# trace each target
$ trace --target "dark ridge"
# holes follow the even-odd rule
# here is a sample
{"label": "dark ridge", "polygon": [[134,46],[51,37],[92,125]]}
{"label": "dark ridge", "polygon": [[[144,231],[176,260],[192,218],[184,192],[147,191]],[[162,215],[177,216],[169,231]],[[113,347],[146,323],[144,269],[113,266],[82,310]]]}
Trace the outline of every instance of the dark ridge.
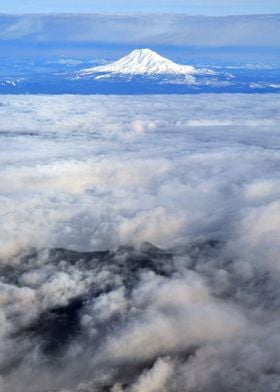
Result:
{"label": "dark ridge", "polygon": [[[139,278],[139,274],[144,270],[151,270],[158,274],[169,275],[167,265],[172,262],[172,254],[147,243],[138,249],[131,247],[123,246],[114,251],[85,252],[81,252],[60,248],[47,250],[47,262],[56,265],[59,271],[61,261],[77,266],[78,270],[85,271],[92,271],[93,274],[103,269],[119,275],[126,290],[130,292]],[[13,337],[21,337],[28,336],[40,345],[41,350],[45,355],[57,357],[61,356],[67,348],[69,342],[79,337],[81,332],[80,317],[84,308],[98,297],[104,293],[108,293],[114,289],[114,283],[108,281],[104,286],[92,285],[86,294],[81,297],[69,299],[68,304],[48,309],[39,315],[37,319],[28,326],[16,332]],[[38,268],[37,263],[37,258],[40,259],[41,252],[46,252],[32,249],[28,252],[24,253],[21,257],[22,262],[14,268],[10,266],[6,268],[2,271],[6,281],[20,287],[20,275],[32,268],[32,264],[35,260],[35,268]],[[102,334],[106,333],[111,324],[115,324],[120,322],[115,314],[112,318],[110,325],[96,325]]]}
{"label": "dark ridge", "polygon": [[53,308],[41,314],[35,322],[20,333],[22,333],[36,339],[40,339],[41,350],[44,354],[54,356],[62,354],[68,343],[77,336],[81,332],[80,317],[79,313],[83,306],[83,298],[75,298],[66,305]]}
{"label": "dark ridge", "polygon": [[144,243],[138,248],[131,246],[119,246],[116,250],[108,251],[86,252],[82,252],[64,249],[62,248],[52,249],[48,251],[49,258],[51,262],[57,264],[63,260],[82,269],[93,270],[97,267],[105,267],[122,275],[124,279],[124,283],[138,278],[138,274],[142,271],[146,269],[154,271],[155,273],[168,276],[170,273],[170,268],[173,258],[172,252],[161,249],[149,243]]}
{"label": "dark ridge", "polygon": [[192,242],[185,245],[174,248],[172,248],[172,253],[175,254],[194,254],[196,251],[201,253],[202,252],[206,252],[213,250],[213,251],[221,249],[225,244],[225,242],[220,240],[211,239],[209,240],[204,240]]}
{"label": "dark ridge", "polygon": [[[58,248],[38,251],[32,249],[22,254],[21,258],[22,262],[13,267],[11,266],[2,271],[3,281],[11,282],[16,286],[20,286],[20,277],[23,272],[38,268],[38,262],[42,256],[42,263],[54,264],[57,271],[66,269],[68,264],[73,265],[80,271],[88,271],[93,274],[97,274],[104,269],[114,276],[118,276],[117,282],[121,282],[128,297],[144,271],[152,271],[158,275],[169,277],[176,269],[174,262],[174,252],[161,249],[149,243],[145,243],[136,248],[131,246],[122,246],[112,251],[82,252]],[[102,284],[92,284],[80,298],[70,298],[67,304],[45,310],[28,326],[16,332],[14,339],[29,336],[41,349],[42,353],[48,356],[58,358],[64,356],[70,341],[81,338],[81,316],[98,297],[115,289],[119,283],[109,281]],[[211,249],[214,253],[222,246],[220,241],[211,240],[199,243],[192,244],[185,248],[184,255],[188,254],[186,267],[190,269],[194,268],[201,253],[208,253]],[[104,323],[96,321],[96,325],[98,336],[107,335],[114,326],[122,323],[121,316],[114,314]]]}
{"label": "dark ridge", "polygon": [[111,252],[109,251],[83,252],[65,249],[63,248],[54,248],[49,250],[48,249],[49,256],[54,262],[57,261],[64,260],[71,264],[75,264],[76,263],[80,260],[82,260],[86,263],[88,263],[95,259],[99,261],[101,261],[105,259],[110,256]]}

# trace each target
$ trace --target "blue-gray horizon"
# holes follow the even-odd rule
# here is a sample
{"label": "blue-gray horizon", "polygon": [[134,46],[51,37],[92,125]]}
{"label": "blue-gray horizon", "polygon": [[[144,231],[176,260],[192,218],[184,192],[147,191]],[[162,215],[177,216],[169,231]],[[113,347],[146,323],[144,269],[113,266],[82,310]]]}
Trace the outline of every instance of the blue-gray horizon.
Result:
{"label": "blue-gray horizon", "polygon": [[164,55],[169,56],[175,55],[175,60],[188,56],[205,61],[212,59],[218,62],[224,58],[229,61],[279,63],[280,35],[274,33],[280,30],[280,14],[260,15],[218,16],[191,16],[183,14],[149,14],[36,14],[16,15],[0,14],[0,46],[2,58],[12,56],[18,58],[29,56],[39,57],[67,56],[115,59],[124,55],[131,49],[142,47],[148,47],[155,50],[161,50]]}
{"label": "blue-gray horizon", "polygon": [[35,2],[31,0],[27,0],[23,3],[19,0],[16,0],[0,5],[0,12],[24,13],[31,12],[93,12],[134,12],[138,13],[143,12],[157,12],[161,11],[168,12],[179,12],[181,13],[217,15],[233,14],[272,13],[279,12],[279,4],[277,0],[269,0],[265,2],[261,2],[257,0],[250,0],[245,2],[241,0],[231,0],[225,3],[223,0],[176,0],[172,1],[168,0],[143,0],[140,2],[132,2],[128,0],[107,0],[106,2],[97,0],[81,0],[78,2],[74,0],[60,0],[59,2],[54,0],[38,0]]}

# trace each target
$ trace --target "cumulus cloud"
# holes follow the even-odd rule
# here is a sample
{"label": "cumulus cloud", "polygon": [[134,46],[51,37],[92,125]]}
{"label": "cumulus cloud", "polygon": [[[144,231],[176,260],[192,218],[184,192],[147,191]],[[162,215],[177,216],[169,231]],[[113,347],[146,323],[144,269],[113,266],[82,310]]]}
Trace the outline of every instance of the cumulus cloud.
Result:
{"label": "cumulus cloud", "polygon": [[280,385],[279,352],[278,348],[280,340],[278,311],[280,300],[279,249],[280,216],[279,193],[279,95],[199,95],[195,96],[106,97],[96,96],[6,96],[1,98],[0,217],[1,234],[0,243],[1,276],[0,291],[0,385],[3,391],[24,392],[87,392],[108,390],[113,392],[202,391],[277,391]]}
{"label": "cumulus cloud", "polygon": [[[277,203],[277,187],[279,180],[276,169],[279,159],[277,147],[278,96],[220,96],[212,103],[208,95],[199,97],[139,98],[123,98],[121,103],[119,98],[79,97],[8,97],[2,98],[0,133],[6,148],[1,152],[1,209],[2,223],[1,252],[15,252],[22,247],[38,245],[42,247],[50,244],[84,250],[103,249],[132,241],[150,241],[160,246],[171,246],[183,243],[189,238],[238,230],[235,225],[243,225],[242,220],[250,216],[258,216],[262,210],[273,208],[273,203]],[[278,223],[275,216],[275,230]]]}

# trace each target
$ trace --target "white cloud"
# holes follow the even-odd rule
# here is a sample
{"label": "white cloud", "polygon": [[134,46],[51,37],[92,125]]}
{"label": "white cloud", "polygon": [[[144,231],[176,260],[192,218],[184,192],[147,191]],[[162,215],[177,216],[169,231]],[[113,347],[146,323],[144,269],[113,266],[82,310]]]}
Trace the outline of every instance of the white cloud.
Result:
{"label": "white cloud", "polygon": [[[187,392],[226,390],[257,392],[277,390],[280,381],[279,356],[279,227],[279,95],[198,95],[194,96],[139,96],[135,97],[75,96],[1,96],[0,153],[0,231],[1,284],[0,289],[0,362],[3,372],[3,392],[39,392],[42,385],[51,391],[98,391],[104,387],[120,392],[172,391],[183,390]],[[32,254],[32,249],[60,247],[84,251],[106,249],[112,252],[95,255],[52,253],[45,250]],[[172,257],[141,245],[145,240],[173,251]],[[136,245],[134,250],[125,247],[115,251],[120,245]],[[208,243],[211,238],[220,241],[216,247]],[[55,348],[61,346],[64,351],[56,353]]]}
{"label": "white cloud", "polygon": [[[217,231],[226,235],[246,212],[247,207],[259,208],[262,203],[273,202],[277,196],[279,154],[277,148],[278,96],[219,96],[212,102],[209,95],[196,97],[143,98],[70,97],[2,97],[2,120],[0,129],[5,147],[1,153],[1,190],[2,252],[16,250],[23,246],[55,244],[86,249],[102,248],[132,241],[151,241],[161,246],[171,246],[197,236],[215,236]],[[269,184],[261,194],[256,187],[258,183]],[[252,197],[258,191],[259,196]]]}

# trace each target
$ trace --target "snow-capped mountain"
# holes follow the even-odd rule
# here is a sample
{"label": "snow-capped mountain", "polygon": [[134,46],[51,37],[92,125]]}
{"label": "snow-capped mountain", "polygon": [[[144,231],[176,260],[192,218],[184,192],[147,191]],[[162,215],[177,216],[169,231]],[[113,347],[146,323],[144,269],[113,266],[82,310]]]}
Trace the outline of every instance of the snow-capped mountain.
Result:
{"label": "snow-capped mountain", "polygon": [[245,66],[211,65],[191,65],[177,64],[149,49],[136,49],[121,59],[110,64],[104,59],[73,59],[75,60],[41,58],[35,61],[14,63],[9,60],[1,64],[0,87],[0,94],[113,94],[118,95],[133,94],[166,94],[219,93],[232,92],[243,93],[279,93],[280,89],[279,76],[279,67],[256,65]]}
{"label": "snow-capped mountain", "polygon": [[96,79],[108,78],[116,76],[131,76],[154,77],[161,77],[166,75],[171,76],[184,76],[184,79],[190,83],[195,83],[195,79],[194,75],[212,75],[216,72],[206,69],[198,69],[192,66],[177,64],[170,60],[149,49],[136,49],[126,56],[110,64],[88,68],[79,72],[77,76],[82,78],[87,77],[92,77]]}

